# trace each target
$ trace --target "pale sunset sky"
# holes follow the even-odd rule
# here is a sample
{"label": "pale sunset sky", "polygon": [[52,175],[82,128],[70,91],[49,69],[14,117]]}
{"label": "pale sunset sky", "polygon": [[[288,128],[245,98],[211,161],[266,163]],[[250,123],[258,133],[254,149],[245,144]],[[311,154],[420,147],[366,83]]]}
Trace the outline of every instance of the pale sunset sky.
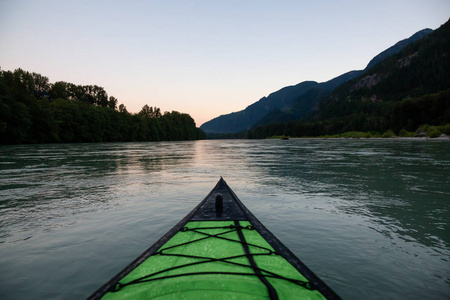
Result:
{"label": "pale sunset sky", "polygon": [[263,1],[228,0],[182,1],[91,0],[87,1],[43,0],[0,0],[0,66],[2,70],[22,69],[48,76],[51,82],[63,81],[84,85],[99,85],[125,105],[130,112],[136,113],[146,104],[159,107],[163,111],[177,111],[190,114],[196,121],[197,126],[217,116],[241,110],[278,89],[307,80],[326,81],[348,71],[363,69],[373,56],[424,28],[436,29],[450,18],[450,0],[383,0]]}

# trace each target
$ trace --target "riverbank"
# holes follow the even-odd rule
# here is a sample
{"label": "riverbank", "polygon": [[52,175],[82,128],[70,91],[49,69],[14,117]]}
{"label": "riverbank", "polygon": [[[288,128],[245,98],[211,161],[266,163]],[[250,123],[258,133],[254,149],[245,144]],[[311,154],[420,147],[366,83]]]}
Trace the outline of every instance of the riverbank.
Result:
{"label": "riverbank", "polygon": [[387,137],[378,137],[370,136],[372,137],[346,136],[329,136],[307,137],[271,137],[267,139],[277,139],[286,140],[295,139],[293,140],[302,139],[356,139],[387,140],[412,140],[410,141],[419,140],[449,140],[450,142],[450,136],[448,135],[442,134],[441,136],[433,138],[427,136],[423,137],[403,137],[399,136]]}
{"label": "riverbank", "polygon": [[391,128],[383,133],[378,132],[374,132],[352,131],[331,135],[307,136],[301,136],[293,137],[286,135],[279,135],[268,137],[270,139],[279,139],[302,138],[354,138],[358,139],[363,138],[407,138],[440,139],[449,139],[450,133],[450,124],[439,126],[431,126],[426,124],[420,126],[416,131],[412,132],[402,129],[398,132],[394,132]]}
{"label": "riverbank", "polygon": [[281,136],[273,136],[268,138],[273,139],[279,139],[302,138],[318,138],[322,139],[341,138],[366,139],[380,138],[385,139],[385,138],[412,139],[436,139],[445,140],[450,139],[450,124],[443,126],[434,126],[424,125],[420,127],[414,132],[410,132],[403,129],[397,134],[392,130],[387,131],[382,134],[378,132],[367,132],[353,131],[332,135],[328,135],[300,137],[292,137],[283,135]]}
{"label": "riverbank", "polygon": [[321,140],[319,139],[333,140],[337,140],[348,139],[352,140],[356,139],[367,140],[387,140],[418,141],[450,141],[450,136],[444,135],[436,138],[424,137],[398,137],[400,136],[386,138],[378,137],[372,137],[368,138],[364,137],[360,138],[350,137],[300,137],[288,138],[294,140],[308,139],[315,140],[313,139]]}
{"label": "riverbank", "polygon": [[450,142],[450,136],[443,134],[441,136],[432,138],[427,136],[423,137],[403,137],[399,136],[385,137],[365,137],[339,136],[334,136],[330,137],[326,136],[314,137],[301,137],[289,138],[292,139],[361,139],[382,140],[412,140],[410,141],[419,140],[449,140]]}

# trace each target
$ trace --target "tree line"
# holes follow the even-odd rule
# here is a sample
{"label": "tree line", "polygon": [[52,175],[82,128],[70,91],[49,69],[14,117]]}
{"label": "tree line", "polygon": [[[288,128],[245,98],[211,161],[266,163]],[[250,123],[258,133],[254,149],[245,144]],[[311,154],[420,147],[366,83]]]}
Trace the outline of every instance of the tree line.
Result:
{"label": "tree line", "polygon": [[48,78],[39,74],[17,69],[13,71],[0,71],[0,144],[42,143],[112,142],[145,141],[167,141],[205,139],[205,134],[201,129],[197,128],[193,119],[187,114],[174,111],[162,113],[159,108],[145,105],[138,114],[129,113],[123,104],[118,105],[118,101],[114,96],[109,96],[103,88],[96,85],[77,85],[61,81],[50,83]]}

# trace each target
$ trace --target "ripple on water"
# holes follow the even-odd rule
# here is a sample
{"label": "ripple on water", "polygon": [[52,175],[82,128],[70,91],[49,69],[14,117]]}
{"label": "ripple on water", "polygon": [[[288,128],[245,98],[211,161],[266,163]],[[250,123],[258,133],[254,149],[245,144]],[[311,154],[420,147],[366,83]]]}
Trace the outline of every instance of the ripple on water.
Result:
{"label": "ripple on water", "polygon": [[[412,298],[445,299],[450,297],[448,278],[450,250],[449,220],[450,172],[450,143],[429,143],[424,141],[348,140],[317,140],[263,141],[232,140],[191,142],[6,146],[0,147],[0,269],[5,270],[0,277],[0,298],[51,298],[61,294],[67,299],[84,298],[142,252],[194,207],[212,188],[222,175],[244,203],[264,224],[314,271],[344,298],[391,299]],[[73,289],[72,282],[77,282],[77,289]]]}

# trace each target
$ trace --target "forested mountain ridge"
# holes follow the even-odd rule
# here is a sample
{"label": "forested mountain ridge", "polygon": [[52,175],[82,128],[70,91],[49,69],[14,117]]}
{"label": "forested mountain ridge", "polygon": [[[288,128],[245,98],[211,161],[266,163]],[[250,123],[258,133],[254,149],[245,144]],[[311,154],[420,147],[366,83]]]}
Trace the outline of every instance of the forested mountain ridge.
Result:
{"label": "forested mountain ridge", "polygon": [[[341,75],[326,82],[320,83],[312,81],[306,81],[296,85],[283,88],[263,98],[241,111],[217,117],[203,124],[200,128],[209,133],[217,133],[238,132],[247,130],[253,127],[274,123],[284,123],[306,117],[316,110],[317,110],[321,99],[334,90],[338,86],[358,76],[366,71],[375,64],[383,59],[400,51],[406,46],[427,35],[433,30],[425,29],[418,32],[412,36],[397,43],[379,54],[372,59],[364,70],[357,70],[348,72]],[[312,83],[308,89],[297,89],[305,83]],[[282,102],[280,99],[279,94],[286,95]]]}
{"label": "forested mountain ridge", "polygon": [[433,32],[433,30],[428,28],[419,31],[413,35],[409,38],[398,42],[396,44],[389,48],[385,50],[376,56],[370,61],[365,69],[366,70],[367,70],[388,57],[399,52],[404,48],[410,44],[426,36],[432,32]]}
{"label": "forested mountain ridge", "polygon": [[265,137],[274,135],[311,136],[330,135],[353,131],[375,132],[380,133],[391,131],[395,134],[407,131],[415,131],[422,125],[443,126],[450,123],[450,20],[438,29],[405,47],[399,52],[386,58],[353,79],[340,85],[330,94],[321,100],[318,111],[312,116],[306,120],[299,120],[284,124],[277,124],[262,126],[249,132],[250,137]]}
{"label": "forested mountain ridge", "polygon": [[258,121],[251,126],[256,127],[268,124],[279,123],[284,123],[307,117],[313,112],[319,108],[320,100],[330,93],[339,85],[350,80],[364,72],[362,71],[350,71],[326,82],[320,83],[298,96],[286,107],[284,109],[280,108],[276,108],[265,115]]}
{"label": "forested mountain ridge", "polygon": [[293,86],[289,86],[272,93],[268,96],[262,98],[258,101],[250,105],[244,110],[225,115],[220,116],[209,121],[199,127],[206,132],[213,133],[217,133],[238,132],[246,130],[252,127],[263,116],[275,109],[285,109],[291,104],[294,99],[308,90],[320,84],[314,81],[313,81],[305,81]]}
{"label": "forested mountain ridge", "polygon": [[[336,87],[342,83],[347,81],[361,73],[363,71],[350,71],[326,82],[320,83],[313,81],[305,81],[293,86],[287,86],[269,95],[250,105],[245,109],[241,111],[217,117],[203,124],[200,128],[208,133],[218,133],[239,132],[244,131],[258,125],[266,124],[266,120],[273,123],[277,117],[285,122],[300,117],[307,116],[318,106],[318,102],[310,99],[311,94],[318,93],[322,94],[326,91],[330,92]],[[305,98],[307,102],[306,105],[301,105],[305,102]],[[303,107],[298,108],[299,104]]]}
{"label": "forested mountain ridge", "polygon": [[129,113],[123,103],[117,107],[118,102],[116,98],[108,95],[103,88],[95,85],[82,86],[60,81],[52,84],[47,77],[19,69],[12,71],[0,71],[0,144],[44,143],[65,142],[109,142],[132,141],[185,140],[191,140],[205,138],[204,132],[197,128],[194,121],[189,115],[174,111],[161,114],[160,109],[146,105],[136,114]]}
{"label": "forested mountain ridge", "polygon": [[330,96],[323,99],[317,117],[324,120],[329,117],[339,115],[335,109],[339,106],[345,106],[342,102],[368,102],[375,104],[383,102],[396,101],[408,98],[415,98],[449,89],[450,85],[450,20],[434,32],[420,40],[406,47],[400,52],[385,59],[372,67],[363,74],[337,87]]}

